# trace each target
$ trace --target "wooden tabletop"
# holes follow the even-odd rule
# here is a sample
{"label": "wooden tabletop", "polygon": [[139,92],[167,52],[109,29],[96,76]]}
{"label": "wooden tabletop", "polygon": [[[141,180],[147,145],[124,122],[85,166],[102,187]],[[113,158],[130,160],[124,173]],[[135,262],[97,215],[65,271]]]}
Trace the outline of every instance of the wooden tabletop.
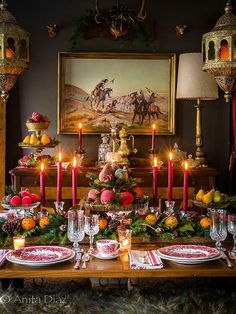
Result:
{"label": "wooden tabletop", "polygon": [[[70,261],[67,262],[45,267],[32,267],[14,264],[7,261],[0,269],[0,278],[77,278],[162,278],[193,277],[236,277],[236,265],[232,268],[228,268],[223,260],[218,260],[196,265],[182,265],[163,260],[164,268],[156,270],[130,270],[128,256],[126,252],[118,258],[113,260],[104,260],[93,258],[91,260],[87,265],[87,269],[83,270],[76,270],[73,268],[74,262]],[[134,249],[139,249],[139,247],[135,247]]]}

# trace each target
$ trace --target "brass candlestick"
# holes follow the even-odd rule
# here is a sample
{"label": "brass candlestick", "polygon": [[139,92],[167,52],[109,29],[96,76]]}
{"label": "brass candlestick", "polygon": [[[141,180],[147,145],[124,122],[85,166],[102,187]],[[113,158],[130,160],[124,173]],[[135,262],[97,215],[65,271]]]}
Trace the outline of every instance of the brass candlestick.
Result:
{"label": "brass candlestick", "polygon": [[200,98],[198,98],[197,101],[197,105],[195,105],[196,111],[196,145],[195,158],[200,164],[200,166],[205,167],[207,167],[207,162],[204,151],[203,150],[202,129],[202,125],[201,110],[202,106],[200,104]]}

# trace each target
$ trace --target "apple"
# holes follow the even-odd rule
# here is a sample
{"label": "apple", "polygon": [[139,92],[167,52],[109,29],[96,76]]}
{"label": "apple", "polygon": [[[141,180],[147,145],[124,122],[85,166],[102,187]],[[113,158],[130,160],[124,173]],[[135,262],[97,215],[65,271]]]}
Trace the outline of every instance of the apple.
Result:
{"label": "apple", "polygon": [[10,201],[10,204],[13,206],[20,205],[21,203],[21,199],[19,195],[16,195],[12,197]]}
{"label": "apple", "polygon": [[39,196],[37,194],[33,193],[32,194],[31,192],[30,197],[32,201],[32,203],[34,203],[38,202],[39,198]]}
{"label": "apple", "polygon": [[32,202],[31,197],[29,196],[24,196],[22,199],[22,205],[30,205]]}
{"label": "apple", "polygon": [[28,190],[24,190],[19,193],[19,194],[21,198],[22,198],[26,196],[30,196],[30,194]]}

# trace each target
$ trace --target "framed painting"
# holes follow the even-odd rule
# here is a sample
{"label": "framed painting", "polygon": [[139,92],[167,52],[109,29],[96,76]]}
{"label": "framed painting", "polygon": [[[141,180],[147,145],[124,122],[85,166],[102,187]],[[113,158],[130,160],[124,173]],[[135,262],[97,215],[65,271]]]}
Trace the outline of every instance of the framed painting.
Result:
{"label": "framed painting", "polygon": [[156,124],[157,134],[166,135],[173,135],[175,131],[175,100],[176,60],[175,54],[169,53],[160,54],[156,53],[90,53],[79,52],[77,53],[59,53],[59,59],[58,64],[59,68],[58,87],[58,134],[72,134],[78,132],[79,123],[83,124],[83,132],[89,134],[98,134],[110,131],[111,122],[127,126],[131,134],[150,134],[152,124]]}

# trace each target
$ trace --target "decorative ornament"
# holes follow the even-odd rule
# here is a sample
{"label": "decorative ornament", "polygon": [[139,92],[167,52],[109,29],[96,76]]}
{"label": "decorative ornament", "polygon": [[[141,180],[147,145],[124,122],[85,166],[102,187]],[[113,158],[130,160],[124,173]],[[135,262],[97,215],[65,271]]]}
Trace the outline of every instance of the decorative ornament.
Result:
{"label": "decorative ornament", "polygon": [[137,15],[134,14],[132,10],[130,10],[127,6],[123,5],[118,1],[117,0],[117,4],[112,7],[108,12],[100,11],[99,6],[99,0],[96,0],[96,11],[95,20],[97,24],[103,23],[107,25],[109,28],[110,32],[116,39],[125,35],[126,35],[131,25],[138,21],[138,22],[142,22],[145,20],[146,16],[146,11],[144,11],[145,5],[145,0],[142,0],[141,8],[140,9]]}
{"label": "decorative ornament", "polygon": [[107,227],[108,226],[108,222],[107,218],[103,217],[100,217],[99,220],[99,229],[100,231],[104,231]]}
{"label": "decorative ornament", "polygon": [[184,36],[185,30],[186,30],[188,26],[184,24],[185,25],[179,25],[181,24],[177,25],[176,25],[175,29],[176,33],[176,35],[178,38],[182,38]]}
{"label": "decorative ornament", "polygon": [[148,224],[152,226],[156,225],[156,224],[158,220],[157,216],[155,215],[157,214],[148,214],[145,218],[145,222]]}
{"label": "decorative ornament", "polygon": [[224,97],[228,103],[236,86],[236,44],[235,40],[236,34],[236,16],[232,12],[232,7],[229,1],[225,8],[225,13],[217,22],[214,28],[209,32],[203,35],[202,40],[203,68],[206,71],[214,76],[219,87],[225,92]]}
{"label": "decorative ornament", "polygon": [[8,92],[14,85],[20,74],[29,68],[29,33],[24,30],[16,24],[16,21],[13,15],[6,9],[8,3],[4,0],[2,0],[0,4],[0,44],[1,48],[0,53],[0,88],[1,96],[4,102],[8,101],[9,96]]}
{"label": "decorative ornament", "polygon": [[3,232],[7,233],[8,235],[12,235],[18,233],[21,229],[21,222],[17,217],[13,216],[8,216],[8,218],[5,222],[2,227]]}
{"label": "decorative ornament", "polygon": [[204,229],[206,229],[210,227],[210,219],[208,217],[204,217],[202,218],[201,218],[200,222],[200,226]]}
{"label": "decorative ornament", "polygon": [[111,231],[115,232],[120,224],[120,221],[116,219],[111,219],[108,225],[108,227]]}

